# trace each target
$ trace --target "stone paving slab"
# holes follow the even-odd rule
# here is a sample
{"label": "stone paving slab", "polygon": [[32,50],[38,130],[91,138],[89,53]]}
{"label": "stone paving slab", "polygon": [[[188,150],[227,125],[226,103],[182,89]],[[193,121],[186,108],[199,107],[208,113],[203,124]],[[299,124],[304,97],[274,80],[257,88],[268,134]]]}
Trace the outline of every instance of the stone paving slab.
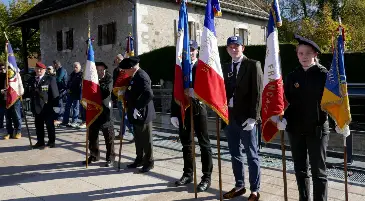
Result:
{"label": "stone paving slab", "polygon": [[[57,136],[56,149],[30,150],[28,138],[24,137],[18,140],[0,141],[0,200],[15,201],[35,200],[62,201],[89,201],[93,200],[152,201],[179,200],[183,201],[198,200],[219,200],[219,180],[216,155],[213,161],[214,165],[211,188],[206,192],[198,194],[198,199],[194,198],[193,183],[183,187],[174,187],[173,182],[181,176],[183,167],[181,145],[165,138],[158,132],[154,132],[154,146],[155,168],[150,172],[142,175],[135,170],[125,169],[126,165],[134,160],[135,154],[134,144],[129,142],[131,136],[127,136],[123,143],[123,148],[121,162],[121,171],[118,172],[116,168],[105,168],[103,160],[91,165],[86,169],[80,162],[85,159],[85,131],[66,128],[57,128],[56,132]],[[278,201],[283,200],[283,190],[282,173],[280,169],[262,167],[261,172],[262,177],[261,184],[261,200],[268,201]],[[222,150],[222,180],[224,192],[230,190],[234,184],[234,179],[228,154],[223,145]],[[344,185],[342,181],[330,180],[329,185],[329,201],[335,201],[344,200]],[[350,201],[365,201],[364,185],[358,184],[349,184]],[[295,177],[290,171],[287,175],[289,200],[298,200]],[[200,152],[197,146],[197,181],[200,182],[201,173]],[[103,137],[100,135],[101,158],[105,158],[105,149]],[[28,118],[32,135],[33,143],[35,143],[33,120]],[[248,194],[232,200],[247,200]],[[119,141],[115,141],[116,154],[119,148]],[[26,133],[23,128],[23,137]],[[212,153],[216,153],[215,147]]]}

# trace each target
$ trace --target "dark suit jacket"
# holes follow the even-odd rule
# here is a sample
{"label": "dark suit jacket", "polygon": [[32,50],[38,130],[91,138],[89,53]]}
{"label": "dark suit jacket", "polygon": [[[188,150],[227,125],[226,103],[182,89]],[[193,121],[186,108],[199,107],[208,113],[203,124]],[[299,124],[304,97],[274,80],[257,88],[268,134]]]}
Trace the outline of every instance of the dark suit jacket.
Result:
{"label": "dark suit jacket", "polygon": [[103,111],[100,116],[99,116],[97,121],[101,124],[111,121],[113,112],[112,114],[112,109],[111,94],[113,83],[112,76],[106,71],[105,75],[103,78],[99,79],[99,83],[102,97],[102,103]]}
{"label": "dark suit jacket", "polygon": [[229,99],[232,93],[235,94],[232,113],[234,119],[240,124],[250,118],[257,120],[260,120],[261,104],[261,97],[263,88],[262,78],[263,80],[263,74],[260,62],[255,60],[249,59],[245,57],[243,58],[239,71],[237,74],[236,87],[234,91],[230,88],[229,78],[228,75],[231,71],[231,67],[232,63],[228,63],[223,66],[223,73],[225,82],[226,90],[227,101],[229,106]]}
{"label": "dark suit jacket", "polygon": [[[0,90],[4,89],[6,88],[5,84],[6,86],[6,73],[0,73]],[[5,94],[1,94],[0,92],[0,107],[5,108],[6,106],[6,102],[5,98],[6,98]]]}
{"label": "dark suit jacket", "polygon": [[53,110],[53,107],[57,107],[58,103],[59,93],[55,77],[46,75],[44,75],[37,85],[35,77],[30,78],[29,83],[31,98],[31,108],[33,113],[36,114],[40,114],[44,109],[48,109]]}
{"label": "dark suit jacket", "polygon": [[[173,94],[174,94],[174,90],[172,93],[171,110],[171,117],[176,117],[180,119],[181,121],[181,107],[175,102]],[[193,115],[202,114],[206,114],[206,107],[204,104],[200,104],[199,100],[197,99],[193,99]],[[196,69],[198,64],[198,60],[193,66],[192,71],[192,82],[194,88],[194,83],[195,79]],[[186,110],[185,119],[186,119],[189,114],[190,116],[190,108],[189,106]],[[202,111],[203,110],[205,111]]]}
{"label": "dark suit jacket", "polygon": [[[153,92],[151,86],[151,82],[150,78],[147,73],[143,69],[139,69],[135,74],[131,80],[130,84],[127,89],[125,93],[125,98],[127,102],[127,115],[129,120],[134,124],[146,124],[152,121],[156,117],[155,110],[153,102]],[[134,109],[138,110],[143,117],[140,119],[134,119],[133,115]]]}

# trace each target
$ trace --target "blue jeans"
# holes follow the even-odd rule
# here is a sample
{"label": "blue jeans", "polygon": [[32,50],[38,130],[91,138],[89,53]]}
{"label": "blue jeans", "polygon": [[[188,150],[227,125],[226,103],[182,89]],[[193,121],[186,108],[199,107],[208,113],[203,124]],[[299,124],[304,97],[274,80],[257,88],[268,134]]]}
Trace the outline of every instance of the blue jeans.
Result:
{"label": "blue jeans", "polygon": [[[21,133],[21,126],[22,122],[21,113],[21,101],[18,99],[10,108],[6,110],[6,125],[7,133],[11,135],[14,133],[16,134]],[[14,128],[13,126],[14,123]]]}
{"label": "blue jeans", "polygon": [[82,105],[80,100],[79,109],[79,111],[81,115],[79,116],[81,116],[81,120],[83,123],[86,122],[86,111],[84,107]]}
{"label": "blue jeans", "polygon": [[0,128],[3,128],[4,126],[4,122],[3,124],[5,115],[6,108],[5,104],[3,105],[1,105],[0,108]]}
{"label": "blue jeans", "polygon": [[229,150],[231,155],[232,166],[233,172],[235,177],[236,187],[245,187],[245,183],[244,176],[245,178],[244,163],[244,158],[243,154],[246,153],[249,173],[250,190],[253,192],[258,192],[260,189],[260,163],[258,153],[258,149],[256,135],[256,126],[250,131],[245,131],[241,125],[237,124],[236,120],[229,118],[229,124],[224,130],[225,134],[227,137]]}
{"label": "blue jeans", "polygon": [[80,100],[76,100],[72,97],[69,95],[67,100],[63,117],[63,124],[68,124],[69,122],[70,110],[72,106],[72,122],[70,123],[76,123],[76,122],[78,119],[79,112]]}
{"label": "blue jeans", "polygon": [[[124,135],[126,130],[126,125],[133,136],[133,128],[132,124],[130,124],[127,117],[127,113],[125,113],[124,116],[124,122],[122,130],[122,135]],[[123,106],[121,101],[118,101],[117,104],[120,118],[122,118],[122,114]]]}

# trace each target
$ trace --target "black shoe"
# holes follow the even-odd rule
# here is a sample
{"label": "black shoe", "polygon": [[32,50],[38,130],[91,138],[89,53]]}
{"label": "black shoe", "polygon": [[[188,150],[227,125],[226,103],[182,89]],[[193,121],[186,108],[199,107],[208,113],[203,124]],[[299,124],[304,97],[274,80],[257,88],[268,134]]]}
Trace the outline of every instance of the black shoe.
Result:
{"label": "black shoe", "polygon": [[[90,164],[93,162],[95,162],[99,160],[95,158],[96,157],[91,156],[88,158],[88,162],[87,163]],[[83,161],[82,163],[84,166],[85,164],[86,166],[86,161]]]}
{"label": "black shoe", "polygon": [[181,180],[176,181],[175,184],[177,187],[180,186],[188,184],[192,182],[193,181],[192,177],[184,176],[184,175],[179,179]]}
{"label": "black shoe", "polygon": [[211,185],[211,181],[209,180],[202,180],[197,187],[197,192],[203,192],[207,190]]}
{"label": "black shoe", "polygon": [[143,166],[142,163],[135,162],[126,166],[128,167],[126,168],[131,168],[129,169],[133,168],[142,167]]}
{"label": "black shoe", "polygon": [[141,173],[145,173],[150,171],[150,170],[154,168],[154,164],[152,162],[151,164],[143,166],[140,170],[139,172]]}
{"label": "black shoe", "polygon": [[47,143],[47,146],[50,148],[55,148],[55,143]]}
{"label": "black shoe", "polygon": [[224,194],[223,197],[225,199],[231,199],[242,195],[246,193],[246,189],[245,188],[241,188],[241,189],[237,191],[236,188],[233,188],[232,190]]}
{"label": "black shoe", "polygon": [[110,160],[108,160],[105,165],[105,167],[114,167],[114,161]]}
{"label": "black shoe", "polygon": [[44,148],[45,144],[43,143],[39,143],[37,142],[36,144],[32,146],[33,149]]}

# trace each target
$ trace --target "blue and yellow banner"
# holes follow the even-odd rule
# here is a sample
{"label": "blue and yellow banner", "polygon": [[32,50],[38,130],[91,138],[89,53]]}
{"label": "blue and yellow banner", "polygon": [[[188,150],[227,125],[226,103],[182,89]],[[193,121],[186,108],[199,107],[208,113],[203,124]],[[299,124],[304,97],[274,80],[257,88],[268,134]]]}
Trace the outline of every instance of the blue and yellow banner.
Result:
{"label": "blue and yellow banner", "polygon": [[344,61],[344,31],[342,27],[339,27],[339,34],[337,38],[337,43],[333,49],[333,56],[332,65],[327,75],[326,85],[325,86],[321,103],[322,110],[328,113],[336,123],[339,128],[342,129],[349,125],[351,121],[351,116],[349,102],[347,87],[345,68]]}

